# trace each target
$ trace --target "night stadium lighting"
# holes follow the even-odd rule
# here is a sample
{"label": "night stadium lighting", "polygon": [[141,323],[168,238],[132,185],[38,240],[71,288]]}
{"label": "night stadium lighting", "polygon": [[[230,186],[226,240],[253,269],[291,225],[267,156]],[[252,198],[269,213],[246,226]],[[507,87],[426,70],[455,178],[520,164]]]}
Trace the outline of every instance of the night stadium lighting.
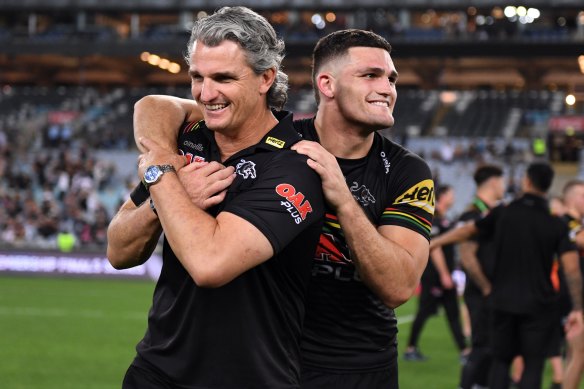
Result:
{"label": "night stadium lighting", "polygon": [[541,14],[539,10],[536,8],[529,8],[527,11],[527,16],[532,18],[535,19],[539,18]]}
{"label": "night stadium lighting", "polygon": [[575,96],[572,94],[568,94],[565,99],[565,101],[567,105],[572,106],[575,104],[576,100]]}
{"label": "night stadium lighting", "polygon": [[311,22],[315,25],[323,21],[322,16],[319,14],[313,14],[311,18]]}
{"label": "night stadium lighting", "polygon": [[148,52],[142,52],[140,56],[140,59],[145,62],[147,62],[150,55],[150,53]]}
{"label": "night stadium lighting", "polygon": [[578,58],[578,63],[581,73],[583,73],[584,75],[584,55],[580,55]]}
{"label": "night stadium lighting", "polygon": [[180,72],[181,68],[179,64],[174,62],[172,62],[169,64],[168,71],[171,73],[176,74]]}
{"label": "night stadium lighting", "polygon": [[148,60],[147,62],[152,65],[155,66],[157,66],[159,63],[161,59],[160,56],[154,54],[150,54],[152,55],[149,55]]}
{"label": "night stadium lighting", "polygon": [[517,12],[516,7],[512,6],[508,6],[504,8],[504,13],[506,17],[511,18],[517,15]]}
{"label": "night stadium lighting", "polygon": [[336,14],[333,12],[328,12],[325,17],[326,21],[330,23],[334,22],[336,19]]}
{"label": "night stadium lighting", "polygon": [[519,17],[528,15],[527,14],[527,9],[525,7],[521,6],[519,6],[518,8],[517,6],[516,12]]}
{"label": "night stadium lighting", "polygon": [[164,70],[168,69],[169,65],[170,65],[170,61],[167,59],[163,58],[158,65],[159,67],[160,68]]}

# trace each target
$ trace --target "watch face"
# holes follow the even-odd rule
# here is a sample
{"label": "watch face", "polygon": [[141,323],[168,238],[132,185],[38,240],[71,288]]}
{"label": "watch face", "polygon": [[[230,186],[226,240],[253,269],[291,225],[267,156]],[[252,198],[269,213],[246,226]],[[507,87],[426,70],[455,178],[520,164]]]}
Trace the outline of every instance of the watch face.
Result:
{"label": "watch face", "polygon": [[144,181],[149,184],[156,182],[162,173],[158,167],[159,166],[153,165],[155,166],[149,166],[145,172],[144,177]]}

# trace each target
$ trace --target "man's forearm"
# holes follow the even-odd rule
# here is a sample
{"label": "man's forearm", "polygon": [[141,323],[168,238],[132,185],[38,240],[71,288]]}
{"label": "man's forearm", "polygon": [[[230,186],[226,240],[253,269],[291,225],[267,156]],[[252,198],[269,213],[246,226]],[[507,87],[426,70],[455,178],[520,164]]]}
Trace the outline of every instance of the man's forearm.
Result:
{"label": "man's forearm", "polygon": [[146,137],[155,141],[164,148],[169,151],[176,153],[178,133],[181,126],[189,117],[189,113],[180,99],[169,96],[155,95],[150,95],[139,100],[134,106],[134,135],[137,146],[141,152],[145,151],[143,147],[138,140],[141,137]]}
{"label": "man's forearm", "polygon": [[387,306],[394,308],[402,304],[409,299],[417,286],[421,275],[427,263],[428,255],[427,242],[424,253],[419,253],[421,245],[417,245],[418,253],[411,253],[395,242],[383,236],[369,220],[357,203],[353,201],[353,203],[344,205],[342,210],[337,211],[338,218],[351,251],[353,260],[361,278],[368,286]]}
{"label": "man's forearm", "polygon": [[572,302],[572,309],[580,311],[582,310],[582,280],[580,274],[566,274],[565,277],[568,288]]}
{"label": "man's forearm", "polygon": [[568,290],[572,301],[573,310],[582,311],[582,280],[579,261],[579,257],[577,251],[569,251],[561,255],[562,267],[564,273]]}
{"label": "man's forearm", "polygon": [[161,234],[162,228],[158,219],[147,202],[136,208],[129,199],[121,208],[109,224],[107,232],[108,241],[107,252],[107,257],[114,268],[119,269],[134,267],[143,263],[150,257],[155,248]]}

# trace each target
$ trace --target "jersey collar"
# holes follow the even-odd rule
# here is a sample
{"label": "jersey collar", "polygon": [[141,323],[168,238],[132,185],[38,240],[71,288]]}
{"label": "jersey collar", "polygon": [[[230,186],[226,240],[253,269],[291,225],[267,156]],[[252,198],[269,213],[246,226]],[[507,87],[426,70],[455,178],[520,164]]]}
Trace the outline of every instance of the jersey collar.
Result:
{"label": "jersey collar", "polygon": [[293,116],[291,112],[285,111],[278,111],[280,112],[273,111],[274,116],[278,119],[278,124],[269,131],[255,147],[272,151],[284,149],[288,149],[297,142],[302,139],[294,127],[293,122]]}

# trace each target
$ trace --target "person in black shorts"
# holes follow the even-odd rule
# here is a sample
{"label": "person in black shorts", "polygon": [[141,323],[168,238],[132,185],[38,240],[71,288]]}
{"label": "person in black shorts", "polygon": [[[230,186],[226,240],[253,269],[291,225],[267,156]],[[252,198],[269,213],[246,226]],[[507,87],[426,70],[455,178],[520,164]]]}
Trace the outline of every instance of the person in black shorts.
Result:
{"label": "person in black shorts", "polygon": [[551,215],[545,195],[551,185],[554,174],[552,167],[547,162],[534,162],[529,165],[522,181],[523,196],[507,205],[497,207],[481,220],[470,222],[449,232],[433,241],[432,247],[464,240],[478,232],[493,237],[495,246],[495,261],[493,270],[491,300],[493,308],[492,319],[492,348],[493,358],[489,382],[490,389],[508,388],[509,384],[509,368],[514,356],[521,355],[524,361],[524,369],[519,388],[541,388],[543,367],[549,346],[549,336],[557,319],[557,294],[554,290],[550,275],[555,255],[559,256],[566,275],[567,283],[573,303],[573,309],[568,317],[566,327],[568,332],[582,332],[582,284],[576,247],[570,239],[567,226],[557,217]]}
{"label": "person in black shorts", "polygon": [[[328,35],[320,40],[313,53],[313,85],[318,103],[318,112],[314,118],[295,121],[295,126],[305,140],[292,148],[309,156],[308,163],[322,178],[327,204],[325,222],[314,258],[312,280],[309,289],[302,341],[302,388],[397,388],[397,321],[393,309],[410,298],[415,290],[428,259],[428,243],[434,209],[434,185],[430,170],[421,158],[376,132],[392,126],[398,75],[390,56],[391,47],[385,39],[371,32],[360,30],[341,30]],[[185,120],[199,120],[200,109],[195,102],[168,96],[148,96],[136,104],[135,137],[146,136],[155,138],[171,150],[181,123]]]}
{"label": "person in black shorts", "polygon": [[[460,385],[460,389],[470,389],[475,385],[482,387],[487,387],[491,359],[489,323],[491,319],[488,297],[491,292],[491,282],[494,260],[494,248],[493,241],[490,237],[478,234],[470,240],[459,243],[459,252],[462,266],[467,276],[464,297],[469,313],[471,324],[471,350],[467,362],[462,368]],[[505,193],[505,183],[502,170],[499,166],[487,164],[479,166],[472,175],[477,188],[473,200],[459,219],[459,223],[479,220],[486,216],[502,199]]]}
{"label": "person in black shorts", "polygon": [[[244,7],[224,7],[211,16],[195,22],[188,47],[189,65],[193,96],[201,105],[204,120],[185,124],[178,139],[180,156],[161,147],[150,138],[139,139],[142,149],[138,170],[143,181],[117,214],[108,231],[108,259],[117,268],[131,267],[147,259],[162,229],[165,235],[162,270],[154,292],[153,304],[148,316],[148,330],[136,348],[137,354],[124,379],[123,388],[134,389],[175,388],[298,388],[300,384],[300,337],[313,256],[322,226],[324,202],[320,178],[306,164],[306,158],[289,149],[300,138],[293,126],[291,114],[272,110],[281,108],[286,98],[287,78],[279,70],[284,47],[265,18]],[[218,188],[223,200],[211,207],[203,208],[216,201],[193,201],[180,182],[220,163],[226,167]],[[149,190],[150,206],[145,200],[144,188]]]}
{"label": "person in black shorts", "polygon": [[[460,312],[458,300],[458,294],[451,275],[455,268],[455,245],[447,245],[436,248],[430,252],[430,259],[421,279],[421,291],[417,313],[412,325],[407,347],[403,357],[406,361],[422,361],[428,358],[418,350],[419,338],[426,320],[437,313],[440,305],[444,307],[449,326],[457,347],[462,356],[469,352],[467,348],[460,321]],[[454,203],[455,197],[453,188],[448,185],[437,186],[435,197],[436,201],[435,213],[431,235],[436,236],[444,233],[452,227],[451,222],[447,217],[447,213]]]}

